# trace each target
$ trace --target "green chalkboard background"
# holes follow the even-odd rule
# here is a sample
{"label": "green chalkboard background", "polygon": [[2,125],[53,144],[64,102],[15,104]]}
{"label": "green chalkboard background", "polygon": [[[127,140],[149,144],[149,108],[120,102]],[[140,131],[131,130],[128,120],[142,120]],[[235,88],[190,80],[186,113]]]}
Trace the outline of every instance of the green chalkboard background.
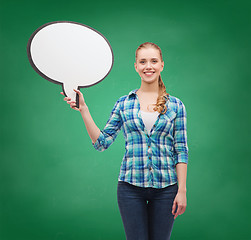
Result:
{"label": "green chalkboard background", "polygon": [[93,147],[79,112],[71,109],[63,100],[60,86],[45,80],[32,69],[27,58],[26,47],[30,35],[43,24],[54,21],[75,21],[91,26],[100,32],[109,40],[114,52],[114,65],[112,71],[104,81],[90,88],[81,89],[94,120],[99,128],[103,128],[117,99],[121,96],[140,86],[140,79],[133,66],[136,48],[143,42],[152,41],[162,48],[165,65],[162,75],[168,93],[181,99],[186,106],[187,116],[189,155],[187,182],[187,210],[175,220],[172,235],[173,240],[195,240],[250,239],[250,170],[251,166],[250,147],[250,100],[250,82],[251,2],[242,0],[236,1],[211,0],[201,1],[172,1],[168,0],[150,1],[114,1],[38,0],[34,1],[4,0],[0,6],[1,128],[0,192],[0,240],[123,240],[125,236],[117,204],[116,191],[118,174],[124,151],[124,140],[121,131],[114,143],[105,152],[98,152]]}

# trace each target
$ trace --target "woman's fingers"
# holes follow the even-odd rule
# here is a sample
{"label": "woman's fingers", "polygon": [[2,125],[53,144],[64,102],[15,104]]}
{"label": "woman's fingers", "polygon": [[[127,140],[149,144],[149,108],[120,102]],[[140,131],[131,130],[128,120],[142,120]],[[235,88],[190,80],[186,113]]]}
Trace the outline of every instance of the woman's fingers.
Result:
{"label": "woman's fingers", "polygon": [[74,109],[75,107],[76,109],[76,103],[72,103],[71,102],[70,107]]}
{"label": "woman's fingers", "polygon": [[73,109],[79,111],[79,109],[75,107],[70,107]]}
{"label": "woman's fingers", "polygon": [[176,205],[177,207],[177,202],[175,200],[173,203],[172,210],[172,214],[175,215]]}
{"label": "woman's fingers", "polygon": [[71,105],[72,107],[72,105],[76,105],[76,101],[67,101],[67,103]]}
{"label": "woman's fingers", "polygon": [[76,107],[76,102],[72,102],[70,105],[71,108],[75,110],[79,111],[79,108]]}
{"label": "woman's fingers", "polygon": [[[180,203],[181,204],[177,204],[177,210],[175,214],[174,219],[175,219],[179,216],[177,215],[182,215],[185,211],[186,210],[186,206]],[[173,209],[172,214],[174,211]]]}
{"label": "woman's fingers", "polygon": [[[76,101],[71,101],[71,98],[69,97],[65,97],[64,100],[65,102],[66,100],[67,104],[69,104],[71,108],[75,110],[80,111],[79,108],[76,107]],[[78,95],[82,95],[82,93],[78,90],[72,89],[76,92],[77,92]],[[59,93],[62,94],[64,96],[65,96],[64,93],[62,92]]]}
{"label": "woman's fingers", "polygon": [[81,95],[82,94],[79,90],[73,89],[74,91]]}
{"label": "woman's fingers", "polygon": [[[70,101],[72,99],[68,97],[65,97],[64,100],[65,101]],[[62,92],[59,93],[64,96],[65,96],[64,93]]]}
{"label": "woman's fingers", "polygon": [[[176,219],[179,214],[180,216],[180,207],[176,199],[175,199],[173,203],[172,210],[172,214],[174,215],[174,219]],[[175,211],[176,209],[176,213]]]}
{"label": "woman's fingers", "polygon": [[[68,97],[65,97],[64,100],[66,101],[70,101],[72,99]],[[80,95],[82,95],[82,93],[78,90],[72,89]],[[65,96],[63,92],[61,92],[59,93]]]}

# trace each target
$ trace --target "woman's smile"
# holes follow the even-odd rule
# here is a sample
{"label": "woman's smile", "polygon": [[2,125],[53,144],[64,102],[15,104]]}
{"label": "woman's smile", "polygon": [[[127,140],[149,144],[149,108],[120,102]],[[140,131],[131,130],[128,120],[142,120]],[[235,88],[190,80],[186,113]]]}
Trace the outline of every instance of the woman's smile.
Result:
{"label": "woman's smile", "polygon": [[151,76],[156,72],[152,71],[147,71],[143,73],[147,76]]}

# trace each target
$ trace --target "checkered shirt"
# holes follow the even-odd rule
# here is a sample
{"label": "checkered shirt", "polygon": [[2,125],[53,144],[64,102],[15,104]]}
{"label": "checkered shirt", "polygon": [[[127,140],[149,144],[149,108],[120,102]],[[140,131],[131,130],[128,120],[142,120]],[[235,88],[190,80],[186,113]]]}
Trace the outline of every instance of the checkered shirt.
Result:
{"label": "checkered shirt", "polygon": [[169,95],[166,99],[167,110],[165,114],[159,114],[157,119],[152,128],[149,135],[141,117],[139,98],[136,94],[137,89],[133,89],[130,93],[119,98],[115,104],[108,120],[103,130],[101,130],[99,137],[93,145],[95,149],[101,152],[107,149],[113,143],[122,127],[125,141],[125,151],[120,170],[118,180],[127,182],[136,186],[142,187],[163,188],[177,183],[177,176],[175,167],[177,163],[188,163],[188,152],[186,122],[186,111],[185,106],[181,100],[176,97]]}

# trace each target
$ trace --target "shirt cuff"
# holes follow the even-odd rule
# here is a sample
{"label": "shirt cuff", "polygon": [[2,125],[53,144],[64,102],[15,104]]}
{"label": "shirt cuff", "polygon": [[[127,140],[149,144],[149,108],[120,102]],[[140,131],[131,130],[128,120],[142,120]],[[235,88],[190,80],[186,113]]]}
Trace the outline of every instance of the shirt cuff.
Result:
{"label": "shirt cuff", "polygon": [[188,153],[183,153],[185,152],[181,153],[178,153],[180,154],[176,155],[174,159],[175,165],[179,163],[186,163],[187,165],[188,161]]}
{"label": "shirt cuff", "polygon": [[101,131],[99,136],[95,143],[92,143],[93,146],[96,150],[101,151],[102,147],[103,149],[103,143],[104,145],[105,138],[102,132],[103,131]]}

